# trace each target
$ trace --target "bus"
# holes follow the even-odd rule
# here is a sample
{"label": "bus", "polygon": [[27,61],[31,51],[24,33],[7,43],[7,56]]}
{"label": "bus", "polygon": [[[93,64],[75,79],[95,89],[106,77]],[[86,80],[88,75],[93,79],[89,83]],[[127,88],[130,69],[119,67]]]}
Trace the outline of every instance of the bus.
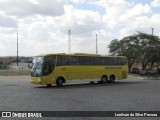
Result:
{"label": "bus", "polygon": [[95,80],[101,83],[111,83],[115,82],[115,80],[125,79],[127,78],[128,70],[127,58],[124,56],[105,56],[94,54],[86,54],[82,53],[68,54],[58,53],[60,54],[48,54],[36,56],[33,60],[33,65],[31,71],[31,77],[30,81],[32,84],[36,84],[43,85],[52,86],[52,84],[56,84],[59,87],[71,80],[87,80],[92,81],[90,80]]}

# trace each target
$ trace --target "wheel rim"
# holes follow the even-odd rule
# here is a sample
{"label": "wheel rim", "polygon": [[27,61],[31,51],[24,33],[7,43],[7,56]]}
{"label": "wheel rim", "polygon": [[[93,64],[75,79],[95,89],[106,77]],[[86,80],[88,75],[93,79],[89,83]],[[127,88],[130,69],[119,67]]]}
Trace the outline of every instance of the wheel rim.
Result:
{"label": "wheel rim", "polygon": [[115,80],[114,76],[113,78],[112,76],[110,79],[110,83],[111,81],[113,83]]}
{"label": "wheel rim", "polygon": [[60,78],[59,83],[61,86],[62,84],[62,80]]}
{"label": "wheel rim", "polygon": [[62,86],[63,82],[62,79],[58,79],[57,84],[58,87]]}
{"label": "wheel rim", "polygon": [[102,77],[102,81],[103,83],[107,82],[107,78],[106,77]]}

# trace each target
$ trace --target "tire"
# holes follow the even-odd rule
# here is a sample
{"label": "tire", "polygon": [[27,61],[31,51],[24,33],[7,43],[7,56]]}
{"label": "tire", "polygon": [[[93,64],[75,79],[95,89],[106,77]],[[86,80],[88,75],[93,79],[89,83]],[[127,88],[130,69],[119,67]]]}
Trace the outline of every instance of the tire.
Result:
{"label": "tire", "polygon": [[113,75],[111,75],[109,81],[109,83],[114,83],[115,81],[115,76]]}
{"label": "tire", "polygon": [[57,86],[57,87],[61,87],[63,84],[63,79],[62,78],[58,78],[56,82]]}
{"label": "tire", "polygon": [[107,83],[108,81],[108,80],[107,76],[102,76],[101,81],[101,83]]}
{"label": "tire", "polygon": [[47,87],[51,87],[52,85],[51,84],[47,84]]}

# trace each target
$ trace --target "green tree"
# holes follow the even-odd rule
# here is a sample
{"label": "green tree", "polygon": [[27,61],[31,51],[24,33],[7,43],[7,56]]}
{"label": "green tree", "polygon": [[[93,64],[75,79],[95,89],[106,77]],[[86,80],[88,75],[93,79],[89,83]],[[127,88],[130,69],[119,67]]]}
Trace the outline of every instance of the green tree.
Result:
{"label": "green tree", "polygon": [[144,33],[138,32],[138,34],[137,35],[133,35],[125,37],[120,40],[116,39],[112,40],[109,46],[108,45],[111,54],[114,55],[123,55],[127,57],[128,59],[129,71],[133,64],[136,62],[142,63],[142,67],[145,69],[150,62],[152,67],[154,63],[160,63],[160,40],[158,36],[155,36]]}
{"label": "green tree", "polygon": [[139,32],[139,35],[138,33],[137,38],[139,42],[139,44],[137,45],[139,49],[138,52],[139,50],[139,58],[143,68],[146,68],[149,63],[151,63],[151,67],[152,67],[154,63],[158,62],[160,60],[159,57],[160,53],[159,55],[160,47],[160,40],[158,36],[154,36],[149,34]]}
{"label": "green tree", "polygon": [[128,58],[129,72],[130,70],[130,69],[134,63],[136,59],[137,55],[137,47],[136,49],[137,45],[137,39],[135,35],[131,36],[129,36],[124,38],[119,41],[116,39],[110,42],[112,43],[109,45],[110,51],[111,54],[114,55],[123,55],[127,57]]}

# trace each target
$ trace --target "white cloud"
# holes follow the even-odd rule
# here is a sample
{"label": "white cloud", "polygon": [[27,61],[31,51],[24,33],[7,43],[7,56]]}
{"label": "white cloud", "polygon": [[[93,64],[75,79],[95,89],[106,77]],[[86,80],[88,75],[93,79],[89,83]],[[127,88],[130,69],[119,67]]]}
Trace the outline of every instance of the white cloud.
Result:
{"label": "white cloud", "polygon": [[153,0],[151,3],[152,7],[160,7],[160,0]]}
{"label": "white cloud", "polygon": [[17,27],[17,23],[16,20],[9,17],[3,16],[0,15],[0,27],[5,27],[12,28],[16,28]]}
{"label": "white cloud", "polygon": [[[154,29],[154,34],[160,34],[158,31],[160,31],[159,25],[160,13],[154,13],[153,9],[149,3],[136,3],[125,0],[97,0],[91,1],[81,0],[70,0],[66,1],[60,0],[27,0],[19,0],[21,1],[13,0],[0,0],[0,56],[5,55],[16,55],[16,33],[19,32],[19,55],[24,56],[36,55],[46,53],[56,53],[60,52],[67,53],[68,51],[68,29],[72,30],[71,31],[71,48],[72,52],[78,52],[95,53],[95,45],[96,33],[98,36],[98,49],[100,54],[107,54],[108,50],[107,46],[108,46],[111,40],[118,38],[124,37],[131,34],[134,34],[138,31],[146,32],[151,34],[151,27],[155,28]],[[99,8],[105,10],[103,14],[99,11],[94,8]],[[155,0],[152,2],[152,6],[157,1]],[[78,5],[83,6],[81,5],[85,4],[82,9]],[[93,9],[88,8],[86,7],[92,7],[93,5]]]}
{"label": "white cloud", "polygon": [[82,4],[86,2],[86,0],[71,0],[72,2],[78,4]]}
{"label": "white cloud", "polygon": [[147,14],[151,12],[151,10],[149,6],[150,5],[145,4],[147,5],[138,4],[136,5],[135,5],[132,9],[128,11],[128,15],[131,16],[135,16]]}
{"label": "white cloud", "polygon": [[26,17],[39,14],[37,15],[48,16],[46,15],[50,16],[54,16],[61,15],[64,13],[63,5],[66,3],[62,0],[45,0],[47,1],[41,0],[35,1],[35,0],[31,2],[32,1],[22,0],[15,0],[9,1],[11,0],[5,0],[5,2],[1,1],[0,2],[0,10],[4,12],[5,14],[17,17]]}
{"label": "white cloud", "polygon": [[134,19],[134,17],[139,16],[150,15],[152,13],[151,9],[148,4],[142,5],[143,4],[138,4],[128,3],[128,1],[122,0],[118,2],[112,1],[105,1],[101,0],[99,3],[99,5],[101,5],[106,8],[106,13],[103,17],[103,22],[106,23],[106,27],[112,28],[112,29],[118,25],[123,25],[127,23],[127,21]]}
{"label": "white cloud", "polygon": [[159,23],[160,25],[160,21],[157,21],[157,19],[160,19],[160,14],[153,14],[153,15],[149,17],[145,16],[140,16],[136,17],[133,19],[127,22],[126,27],[122,29],[121,29],[119,37],[121,38],[127,36],[127,35],[136,34],[138,30],[139,31],[144,32],[150,34],[151,34],[151,28],[154,28],[154,34],[156,35],[160,35],[159,30],[160,32]]}
{"label": "white cloud", "polygon": [[103,17],[103,21],[106,25],[107,29],[108,27],[111,28],[112,28],[118,24],[119,24],[119,18],[126,13],[127,8],[129,4],[124,0],[112,1],[114,0],[106,0],[108,1],[104,0],[100,0],[98,4],[97,2],[98,5],[104,7],[106,11],[106,13]]}
{"label": "white cloud", "polygon": [[65,13],[64,15],[59,17],[54,18],[52,19],[54,20],[49,22],[53,22],[55,27],[57,28],[61,31],[65,33],[66,33],[68,29],[71,29],[74,35],[75,34],[85,34],[93,31],[96,30],[103,28],[103,23],[101,21],[102,18],[98,12],[91,11],[87,10],[83,10],[77,9],[70,5],[65,5],[64,10],[65,8]]}

